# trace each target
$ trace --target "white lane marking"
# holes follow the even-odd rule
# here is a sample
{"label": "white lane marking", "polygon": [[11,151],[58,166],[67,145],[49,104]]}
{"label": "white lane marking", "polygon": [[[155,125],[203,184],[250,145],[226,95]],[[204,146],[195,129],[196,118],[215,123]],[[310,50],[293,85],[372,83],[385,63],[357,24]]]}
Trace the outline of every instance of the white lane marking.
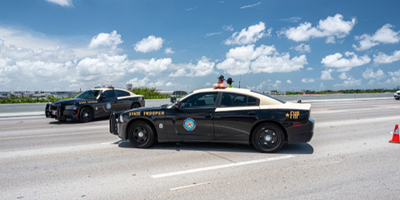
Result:
{"label": "white lane marking", "polygon": [[[339,99],[321,99],[317,100],[317,99],[311,100],[307,100],[307,99],[301,101],[305,103],[312,102],[323,102],[340,101],[360,101],[377,100],[384,100],[393,99],[393,97],[372,97],[370,98],[357,98],[353,99],[355,98]],[[299,99],[301,99],[300,97]],[[290,101],[289,99],[288,101]]]}
{"label": "white lane marking", "polygon": [[349,120],[334,121],[326,122],[317,122],[316,121],[315,126],[320,128],[320,127],[339,126],[347,125],[362,124],[366,124],[376,122],[398,121],[400,121],[400,116],[392,116],[390,117],[372,118],[368,118],[353,120],[355,119]]}
{"label": "white lane marking", "polygon": [[364,111],[377,110],[390,109],[394,109],[389,107],[385,107],[383,108],[368,108],[352,109],[335,110],[318,111],[311,111],[312,114],[319,114],[336,113],[351,112]]}
{"label": "white lane marking", "polygon": [[191,187],[198,186],[206,184],[209,184],[211,182],[205,182],[203,183],[193,184],[191,185],[183,186],[175,188],[172,188],[169,190],[173,191],[174,190],[183,189]]}
{"label": "white lane marking", "polygon": [[98,129],[105,128],[109,128],[108,124],[107,126],[97,126],[83,127],[79,128],[80,130],[91,129]]}
{"label": "white lane marking", "polygon": [[46,117],[40,116],[22,117],[24,116],[18,117],[7,117],[9,116],[2,117],[0,114],[0,121],[7,120],[14,120],[18,119],[16,120],[25,119],[37,119],[41,118],[42,119],[46,119]]}
{"label": "white lane marking", "polygon": [[44,109],[43,111],[39,111],[27,112],[23,112],[7,113],[0,113],[0,117],[9,117],[26,116],[45,116]]}
{"label": "white lane marking", "polygon": [[241,162],[215,166],[200,168],[188,170],[173,172],[161,174],[153,175],[150,177],[157,179],[155,178],[160,178],[172,176],[185,174],[198,172],[212,170],[224,168],[240,166],[246,165],[259,163],[272,161],[286,159],[295,157],[292,155],[286,155],[288,156],[283,156],[270,158],[264,159],[256,160]]}

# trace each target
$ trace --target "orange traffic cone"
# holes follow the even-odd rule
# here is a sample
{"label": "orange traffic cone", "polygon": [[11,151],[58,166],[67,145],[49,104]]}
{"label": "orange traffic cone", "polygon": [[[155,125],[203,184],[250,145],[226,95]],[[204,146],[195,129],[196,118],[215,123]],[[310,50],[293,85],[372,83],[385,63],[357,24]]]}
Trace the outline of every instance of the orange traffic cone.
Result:
{"label": "orange traffic cone", "polygon": [[395,126],[394,132],[391,133],[393,133],[393,137],[392,140],[388,141],[391,143],[400,143],[399,136],[399,128],[397,123]]}

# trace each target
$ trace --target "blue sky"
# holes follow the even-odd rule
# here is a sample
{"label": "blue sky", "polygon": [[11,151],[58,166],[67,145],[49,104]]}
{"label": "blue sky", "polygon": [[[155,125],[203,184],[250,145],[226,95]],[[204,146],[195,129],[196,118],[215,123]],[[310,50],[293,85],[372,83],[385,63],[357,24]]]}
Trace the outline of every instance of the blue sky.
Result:
{"label": "blue sky", "polygon": [[379,1],[364,0],[344,1],[295,0],[241,1],[157,1],[153,0],[141,1],[120,0],[116,1],[102,0],[16,0],[0,2],[0,91],[22,90],[83,90],[102,84],[109,84],[122,88],[128,83],[138,86],[148,86],[163,90],[182,90],[191,91],[195,89],[209,87],[216,82],[219,75],[233,78],[235,87],[241,86],[259,91],[277,90],[281,91],[362,89],[383,88],[391,89],[400,86],[400,15],[398,11],[400,1],[395,0]]}

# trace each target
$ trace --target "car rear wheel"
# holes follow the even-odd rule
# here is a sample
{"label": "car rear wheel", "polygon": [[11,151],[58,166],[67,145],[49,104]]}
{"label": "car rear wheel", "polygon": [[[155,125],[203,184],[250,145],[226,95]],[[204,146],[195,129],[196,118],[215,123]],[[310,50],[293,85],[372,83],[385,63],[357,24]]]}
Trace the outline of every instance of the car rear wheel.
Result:
{"label": "car rear wheel", "polygon": [[93,118],[94,117],[93,114],[92,108],[91,110],[89,107],[84,107],[80,112],[80,121],[83,122],[90,122]]}
{"label": "car rear wheel", "polygon": [[284,135],[282,129],[278,126],[274,124],[270,123],[265,123],[260,125],[254,130],[254,131],[252,135],[252,142],[255,148],[259,151],[263,153],[273,153],[279,151],[282,147],[284,143]]}
{"label": "car rear wheel", "polygon": [[141,107],[139,103],[133,103],[131,107],[131,109],[136,108],[137,108]]}
{"label": "car rear wheel", "polygon": [[139,148],[147,148],[153,145],[155,141],[155,131],[152,126],[148,123],[144,121],[137,121],[132,123],[129,127],[128,132],[128,137],[130,142],[134,147]]}

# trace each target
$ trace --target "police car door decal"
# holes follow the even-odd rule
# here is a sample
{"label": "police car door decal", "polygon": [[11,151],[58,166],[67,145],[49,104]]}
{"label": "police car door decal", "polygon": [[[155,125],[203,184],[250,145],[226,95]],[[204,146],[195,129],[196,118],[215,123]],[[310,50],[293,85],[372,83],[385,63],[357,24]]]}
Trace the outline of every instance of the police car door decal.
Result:
{"label": "police car door decal", "polygon": [[196,126],[196,121],[194,119],[190,118],[186,118],[183,122],[183,126],[185,130],[190,131],[191,131],[195,130]]}

